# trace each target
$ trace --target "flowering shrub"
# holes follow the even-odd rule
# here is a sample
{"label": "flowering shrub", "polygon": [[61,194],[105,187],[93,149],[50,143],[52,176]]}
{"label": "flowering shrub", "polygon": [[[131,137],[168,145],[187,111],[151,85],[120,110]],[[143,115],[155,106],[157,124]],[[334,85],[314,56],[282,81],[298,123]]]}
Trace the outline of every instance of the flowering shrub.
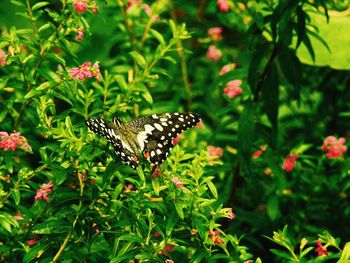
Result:
{"label": "flowering shrub", "polygon": [[[328,36],[337,34],[322,33],[327,26],[318,21],[329,19],[329,23],[337,19],[343,7],[327,1],[284,1],[266,2],[221,0],[204,2],[127,0],[107,1],[90,0],[54,1],[12,1],[2,2],[0,28],[0,257],[3,262],[109,261],[114,262],[319,262],[330,260],[350,261],[348,220],[349,161],[347,155],[348,124],[347,65],[337,66],[337,73],[318,61],[321,53],[329,49],[334,57],[342,49],[342,57],[347,57],[347,49],[334,48]],[[122,164],[106,140],[88,131],[85,121],[91,118],[103,118],[110,123],[117,116],[126,122],[149,114],[194,111],[203,119],[196,127],[170,141],[175,146],[164,163],[155,167],[142,158],[136,171]],[[313,65],[302,64],[306,57],[313,59]]]}

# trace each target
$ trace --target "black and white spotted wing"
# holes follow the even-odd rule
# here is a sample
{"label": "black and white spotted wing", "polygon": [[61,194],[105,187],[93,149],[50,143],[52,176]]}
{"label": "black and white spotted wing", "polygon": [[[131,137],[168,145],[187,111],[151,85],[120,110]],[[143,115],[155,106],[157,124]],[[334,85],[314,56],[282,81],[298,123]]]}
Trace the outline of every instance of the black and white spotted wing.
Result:
{"label": "black and white spotted wing", "polygon": [[142,152],[143,157],[150,160],[151,163],[156,164],[161,164],[165,160],[173,146],[172,140],[184,131],[198,124],[200,120],[199,116],[193,113],[165,113],[167,114],[152,115],[137,119],[124,124],[119,118],[115,117],[113,123],[108,123],[100,119],[87,121],[86,123],[89,128],[96,133],[104,137],[112,144],[115,149],[117,156],[121,158],[123,162],[128,163],[132,168],[136,168],[139,160],[138,155]]}
{"label": "black and white spotted wing", "polygon": [[114,148],[116,154],[122,161],[122,162],[126,163],[133,168],[136,169],[138,164],[138,158],[134,158],[135,154],[131,152],[125,147],[123,147],[123,143],[120,136],[117,134],[118,130],[115,124],[113,123],[110,124],[105,121],[102,119],[90,119],[85,122],[88,128],[99,135],[105,137],[109,143],[111,143]]}
{"label": "black and white spotted wing", "polygon": [[131,121],[126,125],[129,129],[137,131],[137,142],[142,150],[143,156],[150,159],[151,163],[156,164],[161,164],[167,157],[173,146],[172,140],[189,128],[193,127],[200,122],[200,117],[194,113],[168,113],[164,114],[158,115],[155,114]]}

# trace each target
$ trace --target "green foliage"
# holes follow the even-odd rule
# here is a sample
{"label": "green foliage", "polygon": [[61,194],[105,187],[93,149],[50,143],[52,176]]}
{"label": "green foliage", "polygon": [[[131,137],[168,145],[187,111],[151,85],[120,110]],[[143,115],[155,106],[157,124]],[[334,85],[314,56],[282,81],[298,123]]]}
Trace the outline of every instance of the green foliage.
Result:
{"label": "green foliage", "polygon": [[[343,138],[348,136],[348,61],[347,34],[330,34],[334,31],[345,32],[349,25],[346,4],[333,1],[227,1],[229,10],[220,12],[222,1],[183,1],[161,0],[136,3],[129,1],[79,1],[88,5],[80,11],[76,1],[22,1],[12,0],[1,4],[0,15],[0,261],[44,262],[54,261],[167,262],[316,262],[329,261],[348,262],[350,253],[348,222],[349,165]],[[84,123],[88,118],[103,118],[110,121],[115,115],[126,121],[150,114],[192,110],[202,116],[204,127],[192,129],[182,136],[164,164],[154,170],[146,160],[135,171],[121,163],[105,140],[88,131]],[[217,60],[206,57],[209,46],[217,46]],[[208,33],[209,28],[221,27],[221,33]],[[226,72],[219,73],[223,66],[233,63]]]}

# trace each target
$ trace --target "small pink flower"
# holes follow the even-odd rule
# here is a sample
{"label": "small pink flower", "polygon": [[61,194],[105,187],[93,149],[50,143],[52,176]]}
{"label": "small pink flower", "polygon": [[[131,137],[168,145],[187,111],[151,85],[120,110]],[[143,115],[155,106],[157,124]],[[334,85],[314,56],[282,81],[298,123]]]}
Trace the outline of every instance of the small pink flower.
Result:
{"label": "small pink flower", "polygon": [[77,34],[75,38],[75,40],[79,41],[84,39],[84,29],[83,28],[79,28],[78,30],[77,28]]}
{"label": "small pink flower", "polygon": [[174,263],[174,261],[170,259],[166,259],[165,262],[166,263]]}
{"label": "small pink flower", "polygon": [[159,237],[161,235],[160,232],[156,231],[155,233],[154,231],[154,237]]}
{"label": "small pink flower", "polygon": [[216,160],[223,155],[223,151],[222,148],[218,147],[216,147],[209,145],[207,148],[209,156],[212,156],[211,161],[215,161]]}
{"label": "small pink flower", "polygon": [[51,200],[46,196],[51,193],[52,193],[52,190],[53,184],[51,180],[50,182],[46,184],[44,183],[37,191],[35,197],[34,196],[35,201],[42,200],[46,200],[44,201],[48,202]]}
{"label": "small pink flower", "polygon": [[36,244],[38,240],[34,239],[29,240],[27,241],[28,245],[35,245]]}
{"label": "small pink flower", "polygon": [[97,11],[98,9],[98,7],[95,2],[94,0],[91,4],[91,5],[90,9],[91,7],[91,11],[94,15]]}
{"label": "small pink flower", "polygon": [[17,221],[25,219],[22,217],[24,216],[17,215],[15,217],[14,215],[14,219]]}
{"label": "small pink flower", "polygon": [[224,13],[228,12],[230,8],[229,9],[228,1],[226,0],[217,0],[217,6],[220,12],[224,12]]}
{"label": "small pink flower", "polygon": [[231,71],[236,68],[237,65],[235,63],[231,63],[231,64],[224,65],[221,69],[219,73],[219,75],[223,75],[230,71]]}
{"label": "small pink flower", "polygon": [[173,252],[174,250],[173,246],[169,245],[167,246],[165,246],[160,253],[161,254],[165,256],[168,256],[168,252]]}
{"label": "small pink flower", "polygon": [[183,184],[178,177],[174,177],[173,179],[172,177],[172,181],[176,186],[178,188],[183,188]]}
{"label": "small pink flower", "polygon": [[213,231],[209,230],[208,233],[209,238],[213,241],[215,245],[222,244],[222,245],[225,244],[225,241],[218,236],[220,236],[220,232],[217,230]]}
{"label": "small pink flower", "polygon": [[252,158],[256,159],[259,158],[266,149],[266,145],[262,145],[258,150],[253,153]]}
{"label": "small pink flower", "polygon": [[0,65],[2,66],[6,66],[7,64],[6,57],[7,59],[7,55],[1,48],[0,51]]}
{"label": "small pink flower", "polygon": [[285,158],[283,164],[282,163],[282,167],[286,172],[290,172],[295,168],[296,160],[299,157],[298,154],[288,154]]}
{"label": "small pink flower", "polygon": [[227,83],[225,88],[224,90],[224,94],[226,94],[230,99],[234,98],[239,95],[243,93],[243,91],[241,87],[239,86],[242,84],[242,80],[232,80]]}
{"label": "small pink flower", "polygon": [[215,47],[214,45],[210,45],[208,49],[206,54],[207,58],[213,61],[217,61],[221,58],[222,54],[220,50]]}
{"label": "small pink flower", "polygon": [[220,27],[212,27],[214,28],[209,28],[208,30],[208,34],[211,38],[213,40],[217,42],[221,40],[222,36],[222,28]]}
{"label": "small pink flower", "polygon": [[199,122],[195,127],[196,128],[204,128],[204,124],[201,118]]}
{"label": "small pink flower", "polygon": [[133,6],[139,4],[141,4],[142,0],[128,0],[127,3],[126,11],[127,11]]}
{"label": "small pink flower", "polygon": [[180,135],[179,135],[173,139],[172,142],[174,145],[178,144],[180,140]]}
{"label": "small pink flower", "polygon": [[152,11],[151,7],[147,4],[142,4],[141,7],[146,13],[149,17],[150,15],[151,17]]}
{"label": "small pink flower", "polygon": [[232,208],[230,208],[226,211],[225,215],[228,219],[232,221],[234,218],[235,220],[235,215],[232,210]]}
{"label": "small pink flower", "polygon": [[156,168],[152,174],[152,178],[155,179],[158,177],[156,176],[162,176],[162,174],[159,168],[157,166]]}
{"label": "small pink flower", "polygon": [[124,192],[131,192],[134,186],[132,185],[134,184],[128,184],[123,186],[124,188]]}
{"label": "small pink flower", "polygon": [[73,68],[69,70],[69,73],[73,78],[75,80],[79,79],[84,80],[87,78],[91,78],[95,77],[97,80],[98,81],[102,78],[99,67],[98,62],[97,62],[92,66],[91,67],[91,62],[86,62],[80,66],[76,68]]}
{"label": "small pink flower", "polygon": [[322,145],[322,149],[323,151],[327,151],[327,158],[332,159],[330,158],[335,158],[342,157],[345,152],[347,151],[347,147],[344,145],[346,140],[344,139],[346,138],[340,137],[338,140],[336,137],[332,136],[327,136]]}
{"label": "small pink flower", "polygon": [[12,149],[10,150],[13,151],[15,150],[17,146],[20,146],[28,149],[31,150],[31,146],[28,143],[27,139],[23,136],[20,135],[20,133],[13,133],[10,135],[6,132],[0,132],[0,148],[3,148],[4,151],[7,151],[8,149]]}
{"label": "small pink flower", "polygon": [[81,14],[86,11],[87,11],[87,0],[75,0],[73,4],[74,8],[77,13]]}
{"label": "small pink flower", "polygon": [[326,256],[328,255],[328,251],[327,251],[326,247],[322,246],[322,243],[318,240],[315,241],[315,242],[317,246],[315,249],[316,253],[317,251],[318,256],[326,255]]}

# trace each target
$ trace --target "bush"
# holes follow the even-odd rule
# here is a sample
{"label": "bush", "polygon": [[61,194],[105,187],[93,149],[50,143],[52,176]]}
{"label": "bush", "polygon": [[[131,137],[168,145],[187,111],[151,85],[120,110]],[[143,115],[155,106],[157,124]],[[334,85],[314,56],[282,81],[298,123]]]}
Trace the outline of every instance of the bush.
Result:
{"label": "bush", "polygon": [[[346,140],[349,128],[346,119],[349,115],[347,87],[349,64],[347,51],[349,18],[343,15],[347,5],[328,1],[293,1],[267,2],[219,0],[215,1],[118,1],[66,0],[45,2],[12,0],[2,4],[0,27],[0,152],[0,234],[0,259],[4,261],[133,262],[317,262],[336,260],[347,263],[350,259],[347,222],[350,215],[348,204],[349,179]],[[122,163],[106,140],[89,131],[84,121],[100,118],[110,122],[117,116],[125,122],[145,116],[168,112],[195,112],[201,116],[202,122],[173,141],[174,149],[163,164],[154,166],[142,158],[136,170]],[[331,33],[336,28],[342,37]]]}

